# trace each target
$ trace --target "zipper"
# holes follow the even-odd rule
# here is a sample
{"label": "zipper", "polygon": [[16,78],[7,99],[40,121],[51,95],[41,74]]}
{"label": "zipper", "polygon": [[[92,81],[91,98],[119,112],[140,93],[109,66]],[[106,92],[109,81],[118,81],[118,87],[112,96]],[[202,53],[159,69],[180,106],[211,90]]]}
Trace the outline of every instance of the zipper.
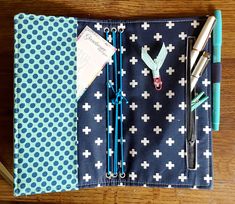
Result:
{"label": "zipper", "polygon": [[196,110],[192,111],[191,110],[191,102],[193,97],[195,97],[195,88],[193,92],[191,92],[191,72],[190,59],[190,55],[195,39],[194,37],[188,37],[187,40],[187,66],[186,70],[187,80],[187,86],[186,90],[187,100],[186,123],[187,135],[186,140],[187,164],[187,168],[190,170],[196,170],[197,166],[197,142],[196,144],[197,136],[197,125],[196,114]]}
{"label": "zipper", "polygon": [[[188,169],[192,170],[196,170],[197,166],[197,142],[196,144],[197,137],[197,124],[196,115],[196,111],[195,109],[192,113],[191,110],[190,110],[188,114],[189,114],[190,119],[190,123],[189,130],[187,136],[187,147],[186,145],[187,153],[187,163]],[[192,93],[190,98],[195,96],[195,92],[193,93]],[[187,108],[190,109],[192,109],[191,108]]]}

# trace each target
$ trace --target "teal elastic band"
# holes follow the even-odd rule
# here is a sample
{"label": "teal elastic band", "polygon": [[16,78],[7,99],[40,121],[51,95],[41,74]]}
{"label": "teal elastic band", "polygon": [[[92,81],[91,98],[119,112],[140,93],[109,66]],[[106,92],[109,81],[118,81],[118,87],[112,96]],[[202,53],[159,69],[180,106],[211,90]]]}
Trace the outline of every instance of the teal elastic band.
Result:
{"label": "teal elastic band", "polygon": [[[114,172],[114,177],[117,176],[118,168],[118,111],[119,107],[118,106],[118,99],[116,96],[115,103],[115,130],[114,147],[114,168],[113,166]],[[115,91],[117,94],[118,90],[118,79],[117,62],[117,55],[115,51],[114,56],[114,67],[115,85]],[[116,46],[116,29],[112,31],[113,45],[115,48]]]}
{"label": "teal elastic band", "polygon": [[[110,177],[112,173],[110,166],[111,165],[110,162],[110,155],[111,157],[110,152],[110,117],[109,104],[110,100],[109,95],[109,65],[107,62],[106,67],[106,97],[107,111],[106,109],[107,113],[106,112],[107,116],[107,176]],[[109,36],[109,32],[107,29],[106,34],[106,39],[107,41]]]}
{"label": "teal elastic band", "polygon": [[[124,151],[123,134],[123,108],[122,99],[121,97],[120,110],[120,137],[121,153],[121,175],[124,175],[125,171],[124,166]],[[122,63],[122,31],[120,31],[120,37],[119,35],[120,40],[119,44],[120,48],[120,91],[122,95],[122,75],[123,71],[122,68],[123,70]]]}

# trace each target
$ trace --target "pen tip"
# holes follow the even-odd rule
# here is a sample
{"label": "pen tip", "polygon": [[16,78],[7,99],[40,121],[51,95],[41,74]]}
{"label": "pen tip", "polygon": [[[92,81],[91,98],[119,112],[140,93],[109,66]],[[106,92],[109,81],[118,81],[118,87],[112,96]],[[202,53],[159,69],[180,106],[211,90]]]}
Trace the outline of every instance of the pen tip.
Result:
{"label": "pen tip", "polygon": [[219,123],[213,123],[213,130],[215,131],[219,131]]}

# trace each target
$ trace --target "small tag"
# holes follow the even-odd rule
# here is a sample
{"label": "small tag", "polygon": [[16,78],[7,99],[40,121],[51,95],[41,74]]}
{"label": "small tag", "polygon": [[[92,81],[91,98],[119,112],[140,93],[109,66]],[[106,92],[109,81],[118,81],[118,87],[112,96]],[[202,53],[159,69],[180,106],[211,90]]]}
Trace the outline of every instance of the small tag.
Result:
{"label": "small tag", "polygon": [[79,99],[86,90],[88,88],[105,65],[107,63],[108,63],[112,56],[115,52],[117,48],[114,47],[98,34],[91,29],[87,25],[82,32],[78,36],[76,44],[77,48],[77,98]]}

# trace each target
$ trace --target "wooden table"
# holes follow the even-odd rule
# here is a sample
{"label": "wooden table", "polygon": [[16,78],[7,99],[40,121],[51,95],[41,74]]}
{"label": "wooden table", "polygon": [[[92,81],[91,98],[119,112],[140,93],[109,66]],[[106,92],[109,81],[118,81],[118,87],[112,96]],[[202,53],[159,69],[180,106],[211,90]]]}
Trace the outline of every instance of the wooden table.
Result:
{"label": "wooden table", "polygon": [[213,14],[214,9],[222,9],[223,15],[223,52],[222,56],[223,68],[222,88],[221,127],[221,131],[213,134],[214,140],[214,175],[215,179],[214,190],[196,190],[174,189],[145,188],[141,187],[109,187],[83,190],[72,192],[31,196],[18,198],[14,198],[12,192],[12,187],[7,184],[1,177],[0,180],[0,201],[16,201],[43,202],[62,203],[66,202],[73,203],[172,203],[176,204],[191,203],[223,203],[230,204],[235,203],[235,96],[235,30],[235,1],[205,1],[201,0],[183,1],[149,1],[145,0],[125,1],[98,0],[94,1],[64,0],[34,0],[30,1],[26,0],[0,0],[0,74],[1,106],[0,111],[1,115],[0,120],[0,160],[12,173],[13,169],[13,42],[13,16],[17,13],[21,12],[50,15],[59,15],[94,18],[117,18],[126,19],[168,17],[202,15]]}

